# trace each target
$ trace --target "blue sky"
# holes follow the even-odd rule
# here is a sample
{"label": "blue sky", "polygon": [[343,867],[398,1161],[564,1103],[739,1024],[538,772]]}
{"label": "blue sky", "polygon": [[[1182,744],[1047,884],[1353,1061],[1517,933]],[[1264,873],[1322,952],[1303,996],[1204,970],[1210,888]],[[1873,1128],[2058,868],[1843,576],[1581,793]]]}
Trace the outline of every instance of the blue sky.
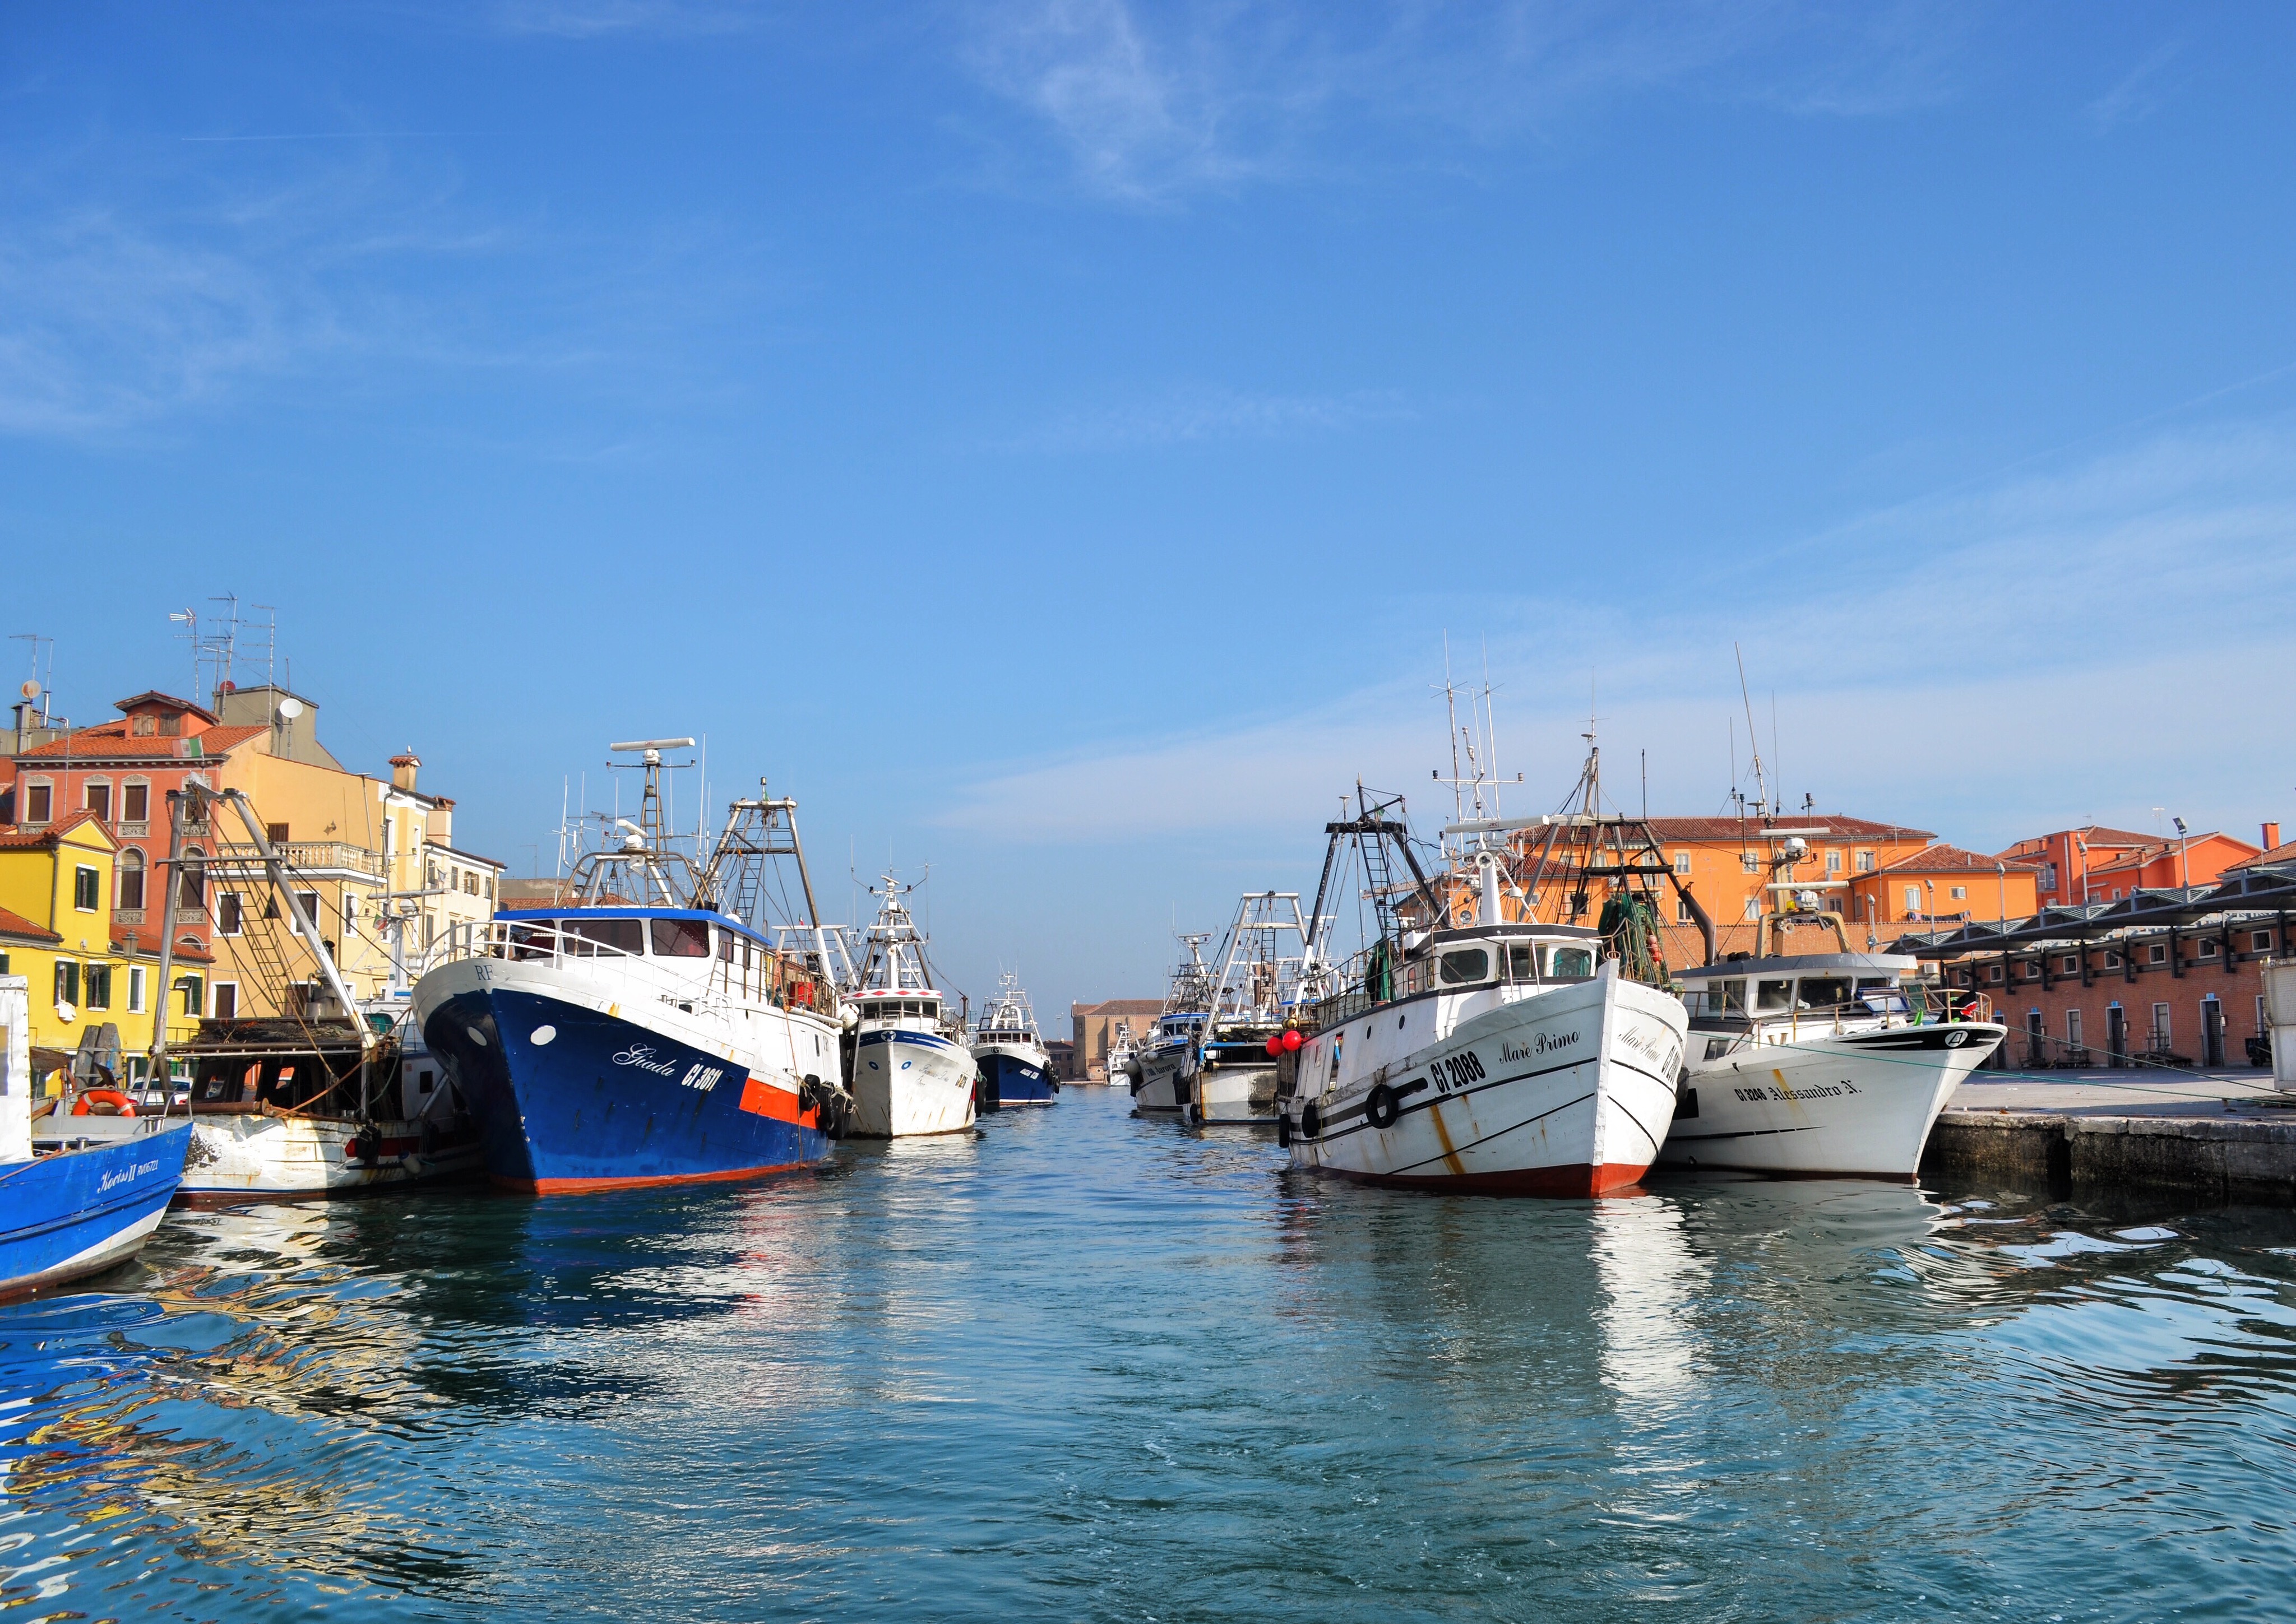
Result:
{"label": "blue sky", "polygon": [[799,796],[826,891],[888,861],[922,869],[944,969],[975,993],[1016,967],[1050,1014],[1072,999],[1155,992],[1174,923],[1209,928],[1244,887],[1313,887],[1324,812],[1354,778],[1410,790],[1443,760],[1442,656],[1496,682],[1502,767],[1543,811],[1570,787],[1591,694],[1617,786],[1647,751],[1653,810],[1705,814],[1726,802],[1739,643],[1791,796],[1986,847],[2089,817],[2150,828],[2157,806],[2238,834],[2296,812],[2285,679],[2296,586],[2296,14],[2268,5],[1133,5],[1101,0],[845,7],[634,0],[17,8],[0,39],[0,533],[12,563],[4,629],[53,637],[57,698],[78,719],[191,668],[167,613],[227,592],[278,608],[282,648],[337,753],[367,768],[411,743],[469,845],[528,869],[558,817],[561,787],[632,732],[707,734],[714,797],[763,774]]}

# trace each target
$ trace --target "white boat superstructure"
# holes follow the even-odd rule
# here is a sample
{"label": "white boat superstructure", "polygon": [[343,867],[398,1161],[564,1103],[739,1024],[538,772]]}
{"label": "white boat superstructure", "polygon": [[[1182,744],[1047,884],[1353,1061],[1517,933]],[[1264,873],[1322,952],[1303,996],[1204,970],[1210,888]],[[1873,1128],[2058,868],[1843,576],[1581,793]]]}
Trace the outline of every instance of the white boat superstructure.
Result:
{"label": "white boat superstructure", "polygon": [[1660,1162],[1669,1166],[1737,1170],[1800,1177],[1843,1176],[1913,1181],[1931,1129],[1953,1092],[2004,1041],[2005,1028],[1983,1018],[1983,1004],[1968,994],[1939,996],[1920,983],[1914,958],[1846,951],[1731,959],[1680,974],[1690,1011],[1686,1076]]}
{"label": "white boat superstructure", "polygon": [[1119,1019],[1116,1024],[1109,1041],[1103,1081],[1111,1086],[1128,1086],[1136,1061],[1136,1050],[1129,1019]]}
{"label": "white boat superstructure", "polygon": [[853,1000],[857,1005],[852,1086],[855,1106],[853,1137],[886,1138],[961,1131],[973,1126],[977,1107],[978,1065],[968,1044],[966,1023],[938,991],[924,951],[928,943],[903,899],[914,889],[888,875],[873,892],[880,900],[879,914],[867,930]]}

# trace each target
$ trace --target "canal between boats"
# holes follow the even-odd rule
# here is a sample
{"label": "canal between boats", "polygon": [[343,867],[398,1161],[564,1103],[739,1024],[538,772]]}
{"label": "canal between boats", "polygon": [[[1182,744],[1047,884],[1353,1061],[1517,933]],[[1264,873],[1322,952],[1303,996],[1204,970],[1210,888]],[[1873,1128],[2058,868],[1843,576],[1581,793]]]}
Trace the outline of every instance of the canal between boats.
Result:
{"label": "canal between boats", "polygon": [[0,1309],[0,1604],[30,1619],[1211,1619],[2251,1618],[2289,1614],[2296,1388],[2296,1220],[2282,1212],[2102,1212],[2007,1191],[1665,1180],[1637,1198],[1557,1203],[1396,1195],[1294,1176],[1268,1134],[1133,1120],[1121,1093],[1072,1089],[1053,1107],[993,1116],[977,1136],[841,1147],[832,1167],[767,1183],[537,1201],[472,1191],[172,1216],[138,1263],[83,1292]]}

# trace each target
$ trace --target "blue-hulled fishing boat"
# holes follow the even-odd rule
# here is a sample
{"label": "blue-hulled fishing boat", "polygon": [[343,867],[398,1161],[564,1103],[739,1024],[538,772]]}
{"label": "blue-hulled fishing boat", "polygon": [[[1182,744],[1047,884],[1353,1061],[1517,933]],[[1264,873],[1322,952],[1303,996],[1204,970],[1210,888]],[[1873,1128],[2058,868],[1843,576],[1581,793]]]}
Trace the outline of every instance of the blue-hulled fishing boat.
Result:
{"label": "blue-hulled fishing boat", "polygon": [[162,1124],[123,1140],[108,1138],[34,1158],[31,1149],[28,977],[0,976],[0,1300],[99,1273],[131,1258],[160,1221],[182,1177],[190,1124]]}

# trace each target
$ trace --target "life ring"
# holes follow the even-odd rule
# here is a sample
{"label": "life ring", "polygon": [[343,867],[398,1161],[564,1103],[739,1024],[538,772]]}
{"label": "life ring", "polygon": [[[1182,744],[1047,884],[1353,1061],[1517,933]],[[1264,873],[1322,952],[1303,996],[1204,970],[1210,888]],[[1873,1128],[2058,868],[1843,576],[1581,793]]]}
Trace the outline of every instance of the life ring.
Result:
{"label": "life ring", "polygon": [[99,1104],[113,1107],[106,1114],[133,1118],[136,1115],[135,1106],[129,1096],[117,1089],[97,1089],[82,1092],[78,1098],[70,1112],[73,1116],[91,1115],[93,1106]]}

